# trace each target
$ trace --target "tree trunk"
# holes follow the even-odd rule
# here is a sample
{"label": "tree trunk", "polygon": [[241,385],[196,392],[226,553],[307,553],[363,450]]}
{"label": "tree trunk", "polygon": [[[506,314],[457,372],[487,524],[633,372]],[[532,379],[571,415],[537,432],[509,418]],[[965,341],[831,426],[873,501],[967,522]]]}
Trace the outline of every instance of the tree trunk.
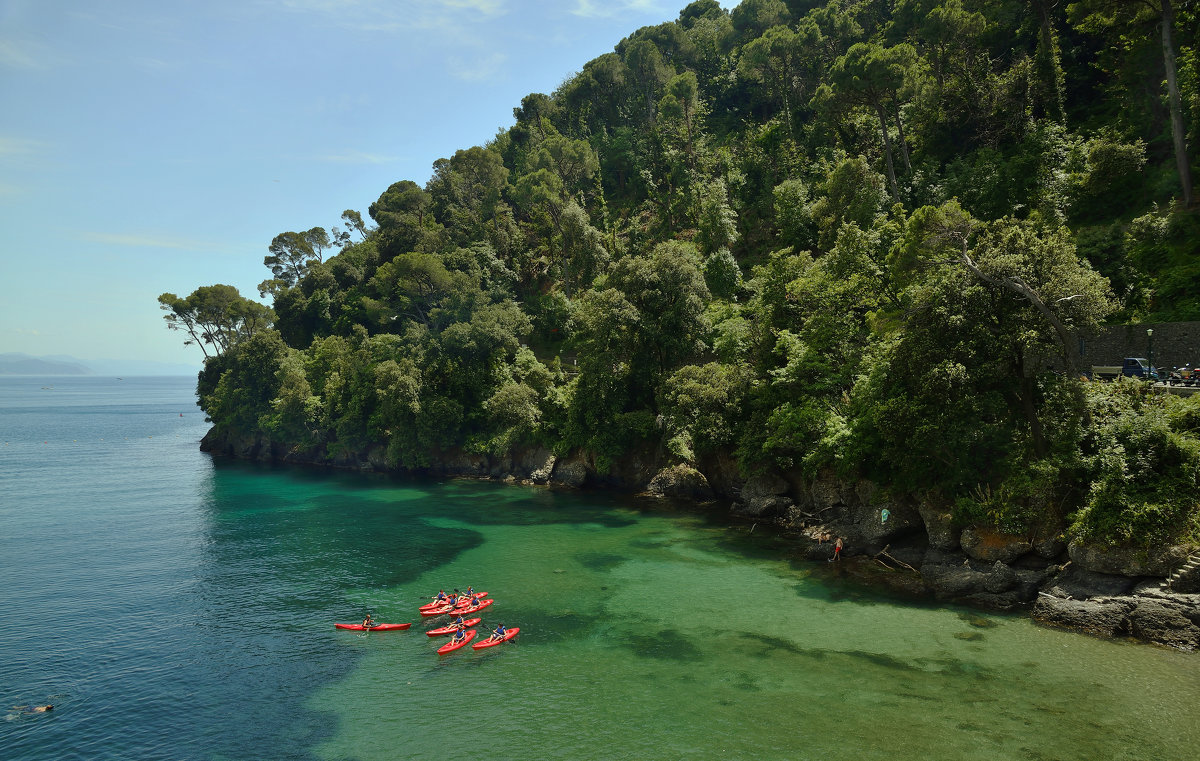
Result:
{"label": "tree trunk", "polygon": [[1039,16],[1040,26],[1040,37],[1038,49],[1035,55],[1036,67],[1041,78],[1042,104],[1046,114],[1056,122],[1065,123],[1065,110],[1063,102],[1063,74],[1060,61],[1060,51],[1052,23],[1047,0],[1031,0]]}
{"label": "tree trunk", "polygon": [[1189,160],[1186,145],[1186,133],[1177,78],[1176,58],[1173,37],[1174,12],[1171,0],[1162,0],[1162,39],[1164,63],[1166,74],[1173,138],[1177,167],[1182,188],[1184,205],[1190,207],[1193,201],[1193,191]]}
{"label": "tree trunk", "polygon": [[898,99],[893,98],[892,104],[894,117],[898,130],[898,140],[905,165],[907,173],[911,176],[912,170],[909,153],[898,108]]}
{"label": "tree trunk", "polygon": [[1048,451],[1043,427],[1038,415],[1034,395],[1037,388],[1033,377],[1027,375],[1022,372],[1020,378],[1020,394],[1023,411],[1030,428],[1031,439],[1036,459],[1040,460],[1045,458]]}
{"label": "tree trunk", "polygon": [[891,144],[886,115],[881,101],[877,101],[876,106],[877,113],[880,120],[883,138],[888,176],[894,200],[899,203],[900,198],[893,160]]}

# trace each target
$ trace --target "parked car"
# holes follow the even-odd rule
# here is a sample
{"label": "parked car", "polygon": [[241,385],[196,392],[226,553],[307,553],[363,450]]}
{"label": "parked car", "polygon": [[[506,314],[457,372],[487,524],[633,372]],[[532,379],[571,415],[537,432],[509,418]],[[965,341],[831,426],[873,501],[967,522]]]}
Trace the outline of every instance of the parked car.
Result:
{"label": "parked car", "polygon": [[1144,378],[1142,379],[1157,381],[1160,377],[1157,369],[1151,366],[1145,358],[1126,357],[1122,365],[1104,366],[1092,365],[1092,379],[1113,379],[1119,376]]}

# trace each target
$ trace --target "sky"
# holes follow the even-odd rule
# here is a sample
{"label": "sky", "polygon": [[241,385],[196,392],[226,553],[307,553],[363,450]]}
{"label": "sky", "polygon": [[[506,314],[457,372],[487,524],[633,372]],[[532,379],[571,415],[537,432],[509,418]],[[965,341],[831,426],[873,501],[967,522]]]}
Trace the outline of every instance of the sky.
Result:
{"label": "sky", "polygon": [[156,298],[165,291],[185,296],[201,285],[228,283],[250,298],[270,272],[261,264],[271,238],[281,232],[337,225],[345,208],[363,212],[392,183],[406,178],[425,185],[435,160],[489,140],[513,123],[512,110],[527,93],[551,91],[637,28],[676,19],[686,0],[0,0],[0,352],[186,363],[199,368],[203,354],[167,328]]}

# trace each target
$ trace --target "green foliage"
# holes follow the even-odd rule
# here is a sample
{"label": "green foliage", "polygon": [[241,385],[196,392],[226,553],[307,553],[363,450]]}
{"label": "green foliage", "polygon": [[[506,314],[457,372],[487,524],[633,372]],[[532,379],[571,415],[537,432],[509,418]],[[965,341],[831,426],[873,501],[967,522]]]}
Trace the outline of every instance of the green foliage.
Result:
{"label": "green foliage", "polygon": [[[257,302],[241,297],[236,288],[226,285],[201,286],[187,297],[182,298],[170,293],[159,295],[158,301],[169,329],[182,331],[187,334],[184,345],[198,345],[206,358],[226,353],[242,342],[269,328],[275,316],[271,309]],[[212,356],[207,347],[212,347]]]}
{"label": "green foliage", "polygon": [[1096,420],[1094,439],[1095,452],[1089,459],[1091,486],[1086,504],[1076,517],[1072,529],[1082,538],[1101,543],[1149,548],[1172,542],[1200,539],[1200,520],[1197,509],[1200,490],[1200,434],[1196,427],[1200,400],[1148,393],[1141,383],[1125,382],[1110,384],[1095,384],[1088,397]]}
{"label": "green foliage", "polygon": [[640,28],[549,93],[530,93],[491,141],[435,161],[429,182],[395,181],[367,210],[374,228],[349,209],[334,227],[282,233],[271,241],[262,291],[274,311],[222,285],[159,298],[169,324],[207,355],[197,385],[202,405],[222,435],[267,437],[276,449],[344,463],[384,460],[410,468],[429,467],[454,448],[504,457],[528,445],[581,453],[604,471],[633,454],[696,464],[732,452],[743,470],[866,477],[895,492],[938,492],[955,503],[959,519],[1029,534],[1072,530],[1092,540],[1135,544],[1195,535],[1196,405],[1137,397],[1124,384],[1101,390],[1079,380],[1077,341],[1105,321],[1200,319],[1200,220],[1190,208],[1185,136],[1196,142],[1195,8],[1098,0],[983,3],[976,0],[745,0],[728,12],[712,0],[695,0],[672,22]]}

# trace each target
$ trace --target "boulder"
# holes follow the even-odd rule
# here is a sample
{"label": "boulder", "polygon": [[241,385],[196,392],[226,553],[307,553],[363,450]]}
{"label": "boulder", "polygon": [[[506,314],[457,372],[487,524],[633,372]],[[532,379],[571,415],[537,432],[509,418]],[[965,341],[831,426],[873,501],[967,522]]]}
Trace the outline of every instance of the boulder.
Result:
{"label": "boulder", "polygon": [[1010,591],[1016,588],[1021,581],[1014,570],[998,559],[984,581],[984,587],[987,592],[997,594]]}
{"label": "boulder", "polygon": [[946,505],[939,500],[927,495],[919,498],[916,504],[916,508],[924,525],[930,546],[947,551],[957,551],[960,547],[960,531],[954,526],[952,514]]}
{"label": "boulder", "polygon": [[1040,557],[1047,560],[1054,560],[1060,557],[1067,550],[1067,542],[1060,536],[1057,535],[1049,537],[1040,537],[1034,540],[1032,546],[1035,553]]}
{"label": "boulder", "polygon": [[829,473],[822,473],[809,487],[809,498],[815,511],[820,512],[838,505],[843,505],[847,502],[844,483]]}
{"label": "boulder", "polygon": [[590,469],[585,461],[580,456],[574,456],[566,460],[557,462],[550,477],[550,482],[557,486],[580,488],[586,484],[590,475]]}
{"label": "boulder", "polygon": [[713,500],[715,496],[704,475],[694,468],[686,465],[675,465],[660,470],[651,480],[646,492],[656,496],[692,500],[701,502]]}
{"label": "boulder", "polygon": [[1082,599],[1104,596],[1115,596],[1128,595],[1134,588],[1135,580],[1124,576],[1095,573],[1071,564],[1055,577],[1046,591],[1056,597]]}
{"label": "boulder", "polygon": [[867,545],[869,551],[877,551],[898,538],[924,531],[924,522],[915,505],[908,500],[900,499],[875,499],[873,489],[862,489],[855,494],[865,497],[864,501],[855,500],[848,506],[851,519],[855,522],[858,538]]}
{"label": "boulder", "polygon": [[963,551],[974,559],[989,563],[997,561],[1009,563],[1031,551],[1031,544],[1027,538],[984,528],[968,527],[961,532],[960,543]]}
{"label": "boulder", "polygon": [[786,515],[795,502],[787,495],[789,485],[783,478],[775,474],[768,473],[754,475],[746,482],[741,491],[741,503],[734,506],[734,512],[749,517],[765,517]]}
{"label": "boulder", "polygon": [[1164,601],[1141,599],[1129,614],[1129,631],[1134,636],[1170,646],[1191,650],[1200,645],[1200,628],[1182,612],[1179,606]]}
{"label": "boulder", "polygon": [[516,475],[522,478],[527,478],[536,483],[543,484],[548,482],[554,470],[556,458],[551,452],[543,448],[525,450],[515,464],[514,470]]}
{"label": "boulder", "polygon": [[764,497],[771,497],[787,494],[789,487],[787,481],[778,475],[771,473],[755,474],[746,482],[741,491],[741,497],[746,501]]}
{"label": "boulder", "polygon": [[1143,576],[1166,577],[1186,559],[1187,551],[1184,546],[1167,546],[1152,550],[1124,548],[1112,548],[1086,544],[1078,539],[1068,544],[1068,551],[1071,561],[1087,570],[1102,573],[1132,577]]}
{"label": "boulder", "polygon": [[1032,617],[1041,623],[1073,629],[1096,635],[1111,637],[1126,631],[1128,615],[1134,604],[1128,600],[1105,598],[1094,600],[1072,600],[1043,594],[1039,596],[1033,607]]}
{"label": "boulder", "polygon": [[775,495],[777,496],[760,496],[734,504],[732,510],[734,514],[755,518],[790,518],[793,514],[794,502],[790,497]]}
{"label": "boulder", "polygon": [[958,600],[977,593],[986,592],[989,574],[974,569],[968,564],[947,564],[926,562],[921,567],[921,574],[926,584],[933,592],[938,600]]}

